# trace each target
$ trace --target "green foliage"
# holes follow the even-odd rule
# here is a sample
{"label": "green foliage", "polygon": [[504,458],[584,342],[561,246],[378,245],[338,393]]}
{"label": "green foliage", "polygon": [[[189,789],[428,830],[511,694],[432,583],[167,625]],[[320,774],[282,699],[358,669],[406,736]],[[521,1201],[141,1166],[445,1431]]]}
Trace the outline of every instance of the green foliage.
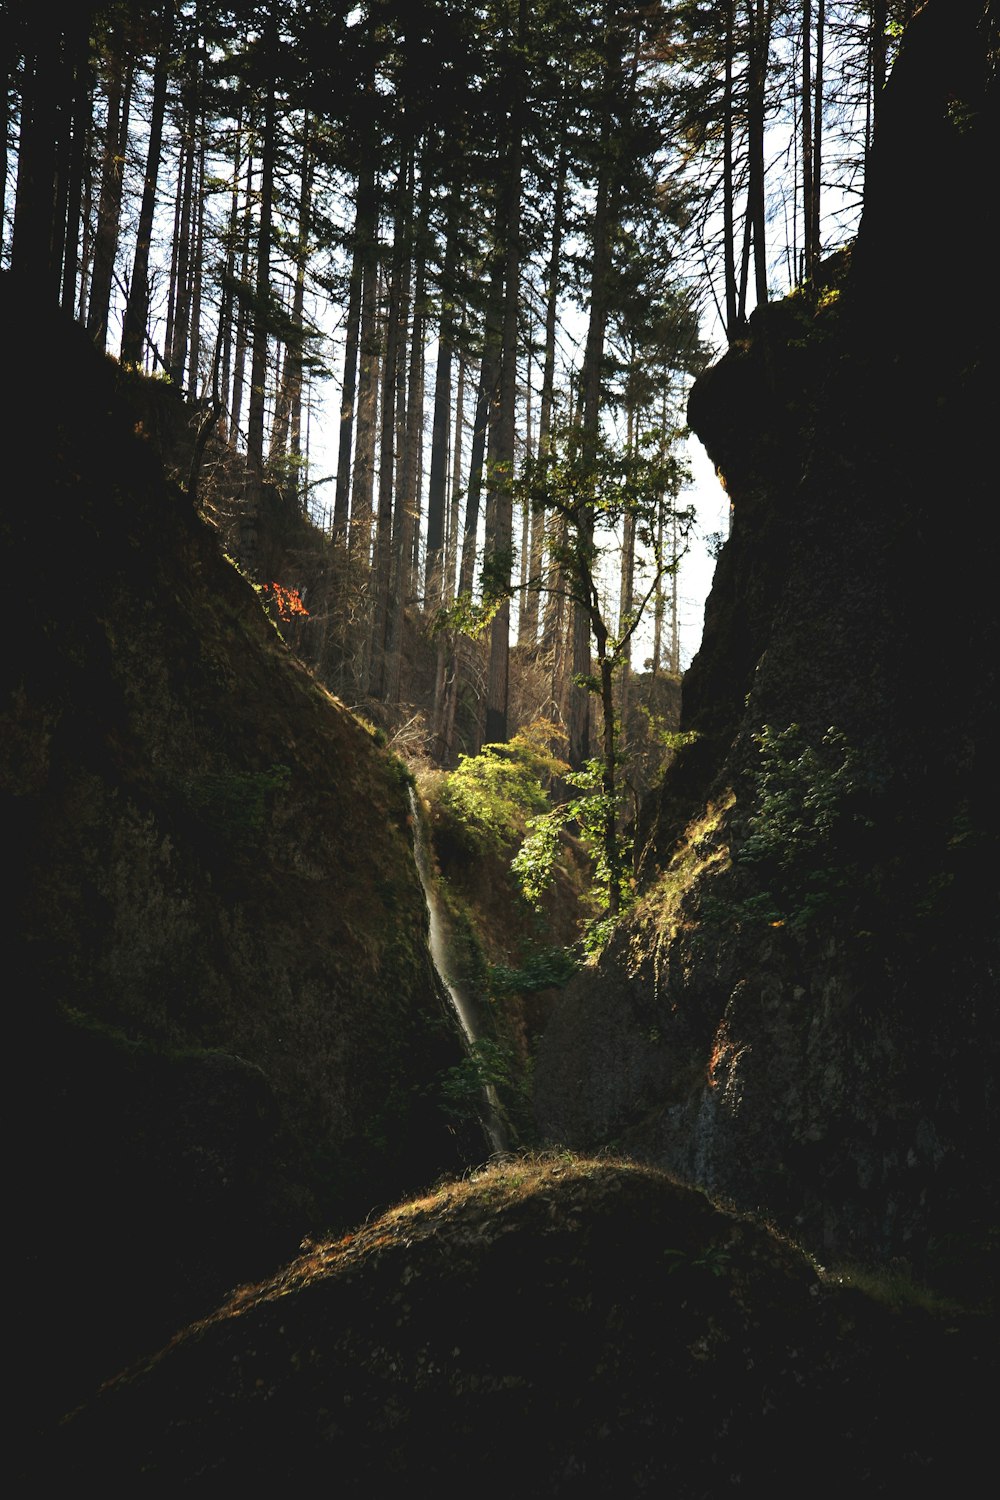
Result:
{"label": "green foliage", "polygon": [[676,731],[667,727],[667,716],[647,704],[641,703],[636,706],[646,723],[648,737],[667,752],[674,753],[698,740],[699,732],[695,730],[683,731]]}
{"label": "green foliage", "polygon": [[858,788],[858,756],[835,726],[827,729],[817,746],[809,745],[800,726],[794,723],[779,731],[766,724],[754,738],[761,752],[754,811],[748,823],[748,835],[738,855],[742,863],[772,862],[786,869],[827,842],[844,813],[846,798]]}
{"label": "green foliage", "polygon": [[489,626],[507,594],[497,597],[486,597],[480,602],[476,602],[467,590],[459,594],[451,605],[440,607],[435,615],[431,634],[436,635],[443,631],[456,630],[474,639],[480,637]]}
{"label": "green foliage", "polygon": [[[581,794],[531,819],[526,836],[512,862],[512,869],[527,900],[537,908],[553,880],[562,830],[573,822],[594,863],[594,884],[603,890],[602,908],[607,907],[611,879],[618,879],[622,910],[631,898],[631,887],[625,879],[610,868],[606,843],[606,831],[609,812],[609,795],[604,786],[604,767],[600,759],[590,759],[579,772],[565,774],[564,780]],[[629,864],[632,842],[622,834],[618,843],[620,868]],[[613,812],[616,817],[624,793],[617,792]]]}
{"label": "green foliage", "polygon": [[487,744],[477,756],[460,756],[458,768],[442,777],[439,801],[465,828],[473,843],[483,848],[506,849],[521,840],[528,819],[548,809],[547,783],[566,772],[566,767],[544,743],[539,731],[533,726],[517,734],[508,744]]}
{"label": "green foliage", "polygon": [[817,913],[858,885],[857,866],[844,842],[849,831],[871,826],[860,810],[859,794],[863,791],[861,758],[838,728],[830,726],[815,745],[808,741],[800,725],[794,723],[779,731],[766,724],[755,738],[761,757],[745,840],[733,855],[735,865],[758,866],[768,875],[765,887],[739,903],[705,904],[705,919],[735,920],[774,927],[804,928]]}
{"label": "green foliage", "polygon": [[[588,923],[581,938],[581,947],[586,955],[595,956],[601,952],[610,940],[618,920],[618,916],[599,915]],[[621,910],[625,910],[624,903]]]}
{"label": "green foliage", "polygon": [[494,1039],[480,1038],[472,1046],[462,1062],[446,1070],[440,1080],[440,1090],[443,1111],[452,1119],[465,1122],[475,1117],[482,1104],[483,1091],[488,1087],[508,1089],[516,1087],[516,1070],[509,1049]]}
{"label": "green foliage", "polygon": [[512,862],[512,870],[526,900],[537,909],[541,904],[544,894],[552,885],[561,842],[562,830],[568,816],[568,808],[562,805],[530,820],[527,834]]}
{"label": "green foliage", "polygon": [[541,949],[527,956],[518,968],[500,964],[491,966],[489,972],[489,983],[492,994],[499,997],[514,994],[523,994],[564,985],[579,968],[578,960],[572,950],[560,947]]}

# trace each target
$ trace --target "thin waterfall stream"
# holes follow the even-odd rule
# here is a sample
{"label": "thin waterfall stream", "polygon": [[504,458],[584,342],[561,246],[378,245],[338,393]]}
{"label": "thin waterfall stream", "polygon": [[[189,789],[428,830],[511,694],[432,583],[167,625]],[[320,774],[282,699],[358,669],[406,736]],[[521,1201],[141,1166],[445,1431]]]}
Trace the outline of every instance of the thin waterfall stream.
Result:
{"label": "thin waterfall stream", "polygon": [[[435,968],[456,1016],[469,1055],[474,1057],[476,1044],[480,1035],[476,1009],[450,970],[447,923],[434,882],[415,790],[411,785],[408,792],[412,820],[415,863],[425,898],[429,919],[428,946]],[[498,1098],[492,1084],[483,1085],[482,1123],[493,1150],[506,1153],[510,1148],[506,1129],[500,1115]]]}

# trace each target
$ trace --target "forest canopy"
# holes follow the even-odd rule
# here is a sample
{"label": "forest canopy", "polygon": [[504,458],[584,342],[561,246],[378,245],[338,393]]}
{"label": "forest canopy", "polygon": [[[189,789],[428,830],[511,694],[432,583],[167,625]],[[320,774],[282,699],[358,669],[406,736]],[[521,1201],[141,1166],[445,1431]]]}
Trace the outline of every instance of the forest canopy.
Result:
{"label": "forest canopy", "polygon": [[[511,695],[511,646],[534,668],[529,709],[560,725],[576,769],[597,749],[595,640],[626,683],[642,600],[644,657],[653,674],[679,672],[676,575],[690,526],[681,449],[687,388],[714,346],[743,337],[752,308],[814,276],[821,258],[853,233],[887,68],[913,5],[895,0],[687,0],[648,4],[430,0],[272,0],[76,3],[59,17],[18,0],[3,9],[4,100],[2,264],[85,326],[96,347],[184,394],[196,433],[192,488],[209,439],[230,452],[227,544],[250,579],[323,625],[327,676],[346,700],[391,710],[405,698],[407,617],[433,632],[438,662],[430,729],[438,758],[454,760],[456,705],[465,684],[484,704],[473,740],[502,741],[518,727]],[[261,554],[262,505],[275,489],[327,548],[323,576],[269,578]],[[621,493],[610,527],[597,476],[608,463],[661,476],[659,492]],[[572,508],[557,491],[570,454],[578,479]]]}

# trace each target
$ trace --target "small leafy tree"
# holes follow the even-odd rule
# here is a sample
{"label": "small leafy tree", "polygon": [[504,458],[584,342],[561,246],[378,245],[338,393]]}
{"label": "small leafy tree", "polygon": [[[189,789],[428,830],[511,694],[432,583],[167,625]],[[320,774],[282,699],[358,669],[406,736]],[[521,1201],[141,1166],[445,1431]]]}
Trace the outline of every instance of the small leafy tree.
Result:
{"label": "small leafy tree", "polygon": [[551,724],[541,723],[524,727],[507,743],[485,745],[477,756],[460,755],[457,768],[440,776],[437,800],[465,830],[468,837],[481,848],[508,849],[522,838],[528,820],[549,808],[548,788],[569,769],[548,747],[554,730]]}
{"label": "small leafy tree", "polygon": [[[548,816],[562,820],[571,815],[599,849],[598,878],[605,890],[608,916],[614,917],[623,905],[624,853],[619,831],[622,794],[619,775],[619,729],[614,698],[614,675],[627,657],[629,645],[663,577],[677,571],[694,516],[692,508],[678,509],[675,501],[686,473],[673,452],[672,435],[654,429],[635,439],[628,449],[613,446],[604,437],[588,437],[571,425],[556,435],[549,453],[527,466],[519,486],[534,510],[557,515],[564,524],[551,528],[550,552],[556,565],[557,589],[584,610],[590,626],[593,671],[575,679],[577,685],[599,697],[602,715],[601,755],[581,766],[570,780],[583,794],[571,803],[572,814],[561,809]],[[615,631],[601,597],[600,564],[627,522],[634,532],[640,579],[630,608]],[[554,857],[554,836],[537,819],[519,870],[533,888],[542,871],[545,852]],[[666,550],[665,537],[679,537],[679,550]],[[662,525],[665,511],[676,517],[677,528]],[[541,579],[529,580],[529,587],[542,588]]]}

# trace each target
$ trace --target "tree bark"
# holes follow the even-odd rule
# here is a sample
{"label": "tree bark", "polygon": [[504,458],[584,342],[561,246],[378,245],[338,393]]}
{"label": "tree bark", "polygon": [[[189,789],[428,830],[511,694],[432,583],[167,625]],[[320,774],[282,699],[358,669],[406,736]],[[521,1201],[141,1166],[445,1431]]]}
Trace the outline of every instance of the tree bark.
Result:
{"label": "tree bark", "polygon": [[813,164],[812,121],[813,100],[812,89],[812,19],[811,0],[803,0],[801,94],[800,104],[801,120],[803,227],[804,231],[802,277],[806,281],[812,277],[816,263],[816,249],[813,237]]}
{"label": "tree bark", "polygon": [[510,601],[513,535],[512,497],[516,417],[522,173],[522,119],[525,84],[523,58],[527,29],[527,0],[519,0],[503,211],[502,238],[505,253],[498,401],[494,419],[494,459],[489,477],[490,508],[488,512],[487,545],[494,588],[509,590],[491,622],[484,733],[487,743],[505,742],[508,736]]}
{"label": "tree bark", "polygon": [[265,86],[263,130],[261,148],[261,185],[255,277],[250,392],[248,405],[247,448],[241,527],[241,549],[244,568],[252,579],[257,573],[259,520],[264,468],[264,425],[269,333],[270,265],[276,137],[276,91],[277,33],[276,6],[268,11],[264,37],[268,74]]}
{"label": "tree bark", "polygon": [[305,334],[304,321],[306,268],[308,258],[309,214],[314,166],[310,141],[310,122],[307,114],[303,122],[303,135],[299,174],[298,228],[295,249],[295,277],[290,318],[290,332],[285,347],[271,440],[271,456],[278,461],[290,447],[290,439],[294,431],[290,455],[293,460],[291,487],[298,496],[300,489],[300,475],[297,461],[301,458],[300,445],[301,424],[300,415]]}
{"label": "tree bark", "polygon": [[107,111],[97,229],[87,322],[87,332],[101,351],[106,347],[113,275],[119,235],[125,147],[127,139],[132,78],[132,65],[126,65],[126,42],[118,27],[111,35],[108,66]]}
{"label": "tree bark", "polygon": [[149,132],[143,192],[138,221],[131,279],[124,317],[121,355],[122,363],[142,366],[149,313],[149,255],[155,209],[167,95],[169,57],[173,31],[174,0],[167,0],[162,9],[161,32],[154,70]]}
{"label": "tree bark", "polygon": [[381,417],[379,454],[378,497],[373,585],[374,605],[368,661],[369,667],[366,689],[378,697],[383,697],[392,559],[392,540],[396,414],[396,392],[399,356],[403,331],[401,327],[404,263],[408,263],[412,208],[413,178],[413,153],[408,143],[401,153],[395,194],[393,247],[390,267],[385,341],[383,351]]}
{"label": "tree bark", "polygon": [[430,465],[428,485],[426,553],[424,588],[424,604],[426,612],[432,612],[440,605],[443,589],[446,490],[450,437],[451,399],[451,379],[455,342],[453,298],[457,253],[457,193],[453,187],[450,193],[446,232],[445,256],[440,289],[441,305],[439,321]]}
{"label": "tree bark", "polygon": [[350,504],[351,462],[354,434],[355,404],[357,389],[362,292],[365,253],[362,228],[367,222],[370,226],[373,215],[371,205],[374,201],[374,171],[370,155],[364,160],[356,191],[355,222],[345,335],[345,346],[340,408],[338,462],[334,505],[333,534],[340,542],[346,542]]}
{"label": "tree bark", "polygon": [[814,259],[817,263],[822,253],[821,232],[821,192],[823,137],[824,65],[824,42],[826,7],[826,0],[817,0],[816,23],[816,54],[814,83],[812,197],[810,209],[811,221],[810,230]]}

